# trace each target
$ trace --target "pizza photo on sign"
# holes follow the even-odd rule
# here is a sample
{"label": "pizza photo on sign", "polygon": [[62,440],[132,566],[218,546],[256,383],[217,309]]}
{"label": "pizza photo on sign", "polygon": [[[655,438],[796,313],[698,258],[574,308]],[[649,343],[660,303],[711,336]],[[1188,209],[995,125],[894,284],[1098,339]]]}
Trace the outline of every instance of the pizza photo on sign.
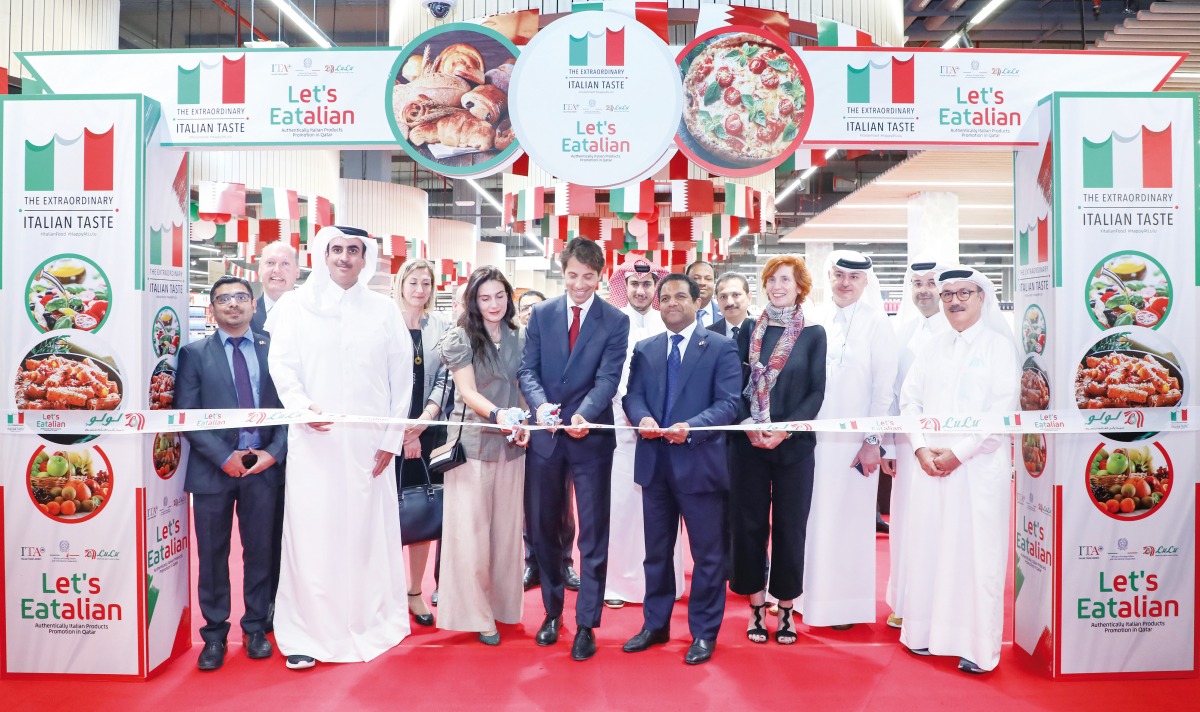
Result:
{"label": "pizza photo on sign", "polygon": [[684,91],[684,107],[676,143],[689,159],[715,174],[727,176],[756,175],[780,165],[796,150],[808,126],[808,81],[798,55],[782,40],[749,28],[723,28],[702,35],[686,47],[678,58]]}

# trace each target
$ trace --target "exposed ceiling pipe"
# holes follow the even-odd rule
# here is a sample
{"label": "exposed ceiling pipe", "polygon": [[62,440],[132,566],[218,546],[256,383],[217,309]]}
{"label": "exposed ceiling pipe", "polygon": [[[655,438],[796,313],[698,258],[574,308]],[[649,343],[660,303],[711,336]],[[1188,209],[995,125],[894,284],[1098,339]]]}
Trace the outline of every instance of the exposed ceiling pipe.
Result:
{"label": "exposed ceiling pipe", "polygon": [[945,14],[925,18],[924,23],[925,28],[932,31],[942,29],[950,19],[950,13],[958,10],[965,2],[965,0],[943,0],[938,9],[948,12]]}
{"label": "exposed ceiling pipe", "polygon": [[213,0],[214,4],[230,15],[236,17],[241,25],[252,30],[253,34],[261,41],[268,41],[271,39],[259,30],[251,25],[251,23],[232,8],[223,0]]}

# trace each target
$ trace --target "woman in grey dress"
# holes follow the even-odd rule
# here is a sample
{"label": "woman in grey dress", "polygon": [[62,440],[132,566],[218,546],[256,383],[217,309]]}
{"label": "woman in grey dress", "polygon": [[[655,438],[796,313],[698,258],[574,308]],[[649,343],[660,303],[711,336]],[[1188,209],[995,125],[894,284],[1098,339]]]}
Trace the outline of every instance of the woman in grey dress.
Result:
{"label": "woman in grey dress", "polygon": [[498,423],[509,428],[450,428],[449,438],[461,437],[467,462],[445,473],[443,543],[438,624],[442,629],[477,632],[485,645],[499,645],[497,622],[514,624],[521,620],[523,591],[521,526],[523,510],[524,457],[530,431],[515,426],[525,421],[525,406],[516,378],[525,336],[516,323],[512,287],[498,269],[488,266],[473,271],[463,298],[465,311],[457,327],[449,331],[440,344],[442,358],[453,376],[456,393],[450,424],[462,417],[467,423]]}

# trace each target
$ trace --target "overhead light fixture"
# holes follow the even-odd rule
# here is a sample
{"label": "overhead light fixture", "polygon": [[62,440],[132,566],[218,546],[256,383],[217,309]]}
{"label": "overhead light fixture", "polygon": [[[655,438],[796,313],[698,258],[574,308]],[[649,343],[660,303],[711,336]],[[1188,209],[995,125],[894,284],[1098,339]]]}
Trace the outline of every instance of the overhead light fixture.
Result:
{"label": "overhead light fixture", "polygon": [[1001,6],[1008,0],[991,0],[973,16],[969,22],[970,27],[977,26],[993,14]]}
{"label": "overhead light fixture", "polygon": [[874,184],[879,185],[918,187],[945,186],[950,187],[1013,187],[1012,181],[939,181],[908,181],[878,180]]}
{"label": "overhead light fixture", "polygon": [[218,253],[221,251],[217,248],[198,244],[191,244],[190,249],[194,250],[198,250],[206,252]]}
{"label": "overhead light fixture", "polygon": [[454,203],[456,206],[463,207],[470,207],[476,204],[474,200],[464,199],[466,200],[455,200]]}
{"label": "overhead light fixture", "polygon": [[545,251],[545,246],[543,242],[536,237],[531,233],[528,232],[523,235],[527,239],[536,247],[538,251],[544,253]]}
{"label": "overhead light fixture", "polygon": [[[775,202],[778,203],[787,198],[792,193],[800,187],[806,179],[816,172],[818,166],[809,166],[802,174],[776,196]],[[826,151],[825,156],[826,160],[834,158],[841,149],[831,148]]]}
{"label": "overhead light fixture", "polygon": [[280,12],[285,15],[315,43],[324,48],[329,48],[334,44],[317,25],[305,15],[289,0],[272,0]]}
{"label": "overhead light fixture", "polygon": [[466,182],[482,197],[497,210],[502,213],[504,212],[504,207],[499,201],[481,186],[472,178],[467,178]]}

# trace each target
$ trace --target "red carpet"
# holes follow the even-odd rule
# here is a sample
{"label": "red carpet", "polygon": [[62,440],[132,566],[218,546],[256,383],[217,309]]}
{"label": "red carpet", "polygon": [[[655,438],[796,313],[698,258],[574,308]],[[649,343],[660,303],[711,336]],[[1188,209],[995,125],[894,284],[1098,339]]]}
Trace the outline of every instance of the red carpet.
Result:
{"label": "red carpet", "polygon": [[[575,630],[571,612],[567,616],[567,634],[556,647],[538,648],[532,638],[544,615],[537,588],[527,593],[524,625],[501,626],[502,645],[487,649],[472,635],[417,627],[401,645],[369,664],[321,665],[304,672],[288,671],[278,655],[267,661],[249,661],[233,632],[225,666],[215,673],[200,673],[194,663],[200,649],[198,604],[192,600],[195,647],[157,676],[147,683],[72,683],[69,679],[0,683],[0,710],[253,710],[260,712],[279,710],[549,709],[558,710],[720,709],[895,710],[967,709],[973,712],[1020,710],[1195,710],[1200,704],[1200,680],[1093,682],[1056,682],[1027,669],[1011,644],[1011,608],[1007,616],[1006,644],[998,670],[986,676],[972,677],[958,672],[950,658],[915,658],[898,645],[898,632],[883,625],[888,612],[882,601],[887,569],[887,539],[881,536],[878,540],[879,623],[839,633],[800,625],[800,641],[789,649],[773,643],[754,645],[744,637],[748,609],[743,598],[730,595],[726,619],[712,662],[693,668],[681,663],[688,644],[685,600],[676,605],[672,643],[636,655],[623,653],[619,647],[641,627],[641,606],[605,611],[596,658],[580,663],[569,659],[569,646]],[[233,622],[236,632],[240,592],[235,578]],[[426,598],[433,589],[432,565],[424,587]],[[239,550],[230,565],[240,572]],[[568,611],[572,611],[574,594],[568,593]]]}

